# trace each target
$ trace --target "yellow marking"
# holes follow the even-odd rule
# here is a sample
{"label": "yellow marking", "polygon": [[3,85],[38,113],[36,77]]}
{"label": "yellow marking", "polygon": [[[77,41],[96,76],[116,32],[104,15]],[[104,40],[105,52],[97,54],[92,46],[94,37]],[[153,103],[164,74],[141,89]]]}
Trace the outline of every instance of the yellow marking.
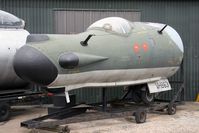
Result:
{"label": "yellow marking", "polygon": [[196,102],[199,102],[199,92],[197,95]]}

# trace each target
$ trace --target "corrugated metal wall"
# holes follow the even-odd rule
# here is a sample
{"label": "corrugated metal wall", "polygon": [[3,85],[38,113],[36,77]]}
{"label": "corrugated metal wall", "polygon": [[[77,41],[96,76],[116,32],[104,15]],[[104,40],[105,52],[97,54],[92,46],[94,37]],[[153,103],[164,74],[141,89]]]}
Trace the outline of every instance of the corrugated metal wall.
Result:
{"label": "corrugated metal wall", "polygon": [[[184,60],[186,91],[185,89],[186,97],[185,95],[186,100],[194,100],[196,96],[196,93],[199,93],[199,43],[198,45],[199,39],[199,1],[179,1],[175,0],[171,1],[161,0],[143,0],[141,1],[129,0],[70,0],[0,0],[0,5],[1,9],[12,13],[22,18],[26,21],[27,25],[27,29],[32,33],[54,33],[53,14],[53,9],[67,8],[80,9],[132,9],[141,11],[141,21],[147,21],[165,23],[170,25],[178,31],[181,36],[184,43],[185,51]],[[101,98],[96,98],[94,93],[92,93],[91,89],[87,89],[86,94],[81,90],[78,92],[81,97],[88,97],[92,95],[90,99],[96,101],[95,99],[99,100]],[[174,79],[179,79],[181,75],[177,75]],[[116,94],[110,93],[110,95],[119,95],[120,93]],[[171,93],[166,95],[166,97],[170,97]]]}
{"label": "corrugated metal wall", "polygon": [[140,21],[141,15],[141,13],[137,11],[123,11],[105,10],[61,10],[57,9],[59,10],[54,10],[54,32],[57,34],[71,34],[84,32],[90,25],[96,21],[104,18],[109,17],[115,16],[124,18],[130,21]]}

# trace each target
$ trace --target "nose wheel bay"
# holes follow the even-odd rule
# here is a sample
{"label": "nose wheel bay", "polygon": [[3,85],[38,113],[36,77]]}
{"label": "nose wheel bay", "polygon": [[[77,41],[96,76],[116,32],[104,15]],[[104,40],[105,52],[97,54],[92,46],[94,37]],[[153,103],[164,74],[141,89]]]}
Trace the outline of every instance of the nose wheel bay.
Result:
{"label": "nose wheel bay", "polygon": [[122,98],[123,99],[131,100],[132,102],[139,103],[143,103],[147,105],[151,104],[151,102],[152,104],[155,98],[155,94],[151,94],[148,89],[147,85],[139,85],[137,86],[130,86],[127,88],[127,92],[125,94]]}

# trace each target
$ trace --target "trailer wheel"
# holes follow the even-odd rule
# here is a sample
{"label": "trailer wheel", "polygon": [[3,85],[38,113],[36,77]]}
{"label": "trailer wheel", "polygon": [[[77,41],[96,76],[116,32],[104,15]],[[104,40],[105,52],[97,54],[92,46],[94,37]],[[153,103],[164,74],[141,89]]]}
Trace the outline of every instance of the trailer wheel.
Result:
{"label": "trailer wheel", "polygon": [[167,111],[169,115],[174,115],[176,112],[176,104],[169,104],[168,107]]}
{"label": "trailer wheel", "polygon": [[134,113],[134,114],[136,122],[137,123],[144,123],[146,121],[147,113],[145,110],[139,110]]}
{"label": "trailer wheel", "polygon": [[10,116],[10,105],[7,103],[0,103],[0,122],[7,120]]}

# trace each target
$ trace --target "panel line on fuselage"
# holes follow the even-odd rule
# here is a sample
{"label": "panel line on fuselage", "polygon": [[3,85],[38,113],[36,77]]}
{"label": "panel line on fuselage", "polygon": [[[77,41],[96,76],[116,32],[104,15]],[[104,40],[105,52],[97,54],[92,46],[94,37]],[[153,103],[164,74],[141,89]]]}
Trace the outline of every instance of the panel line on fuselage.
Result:
{"label": "panel line on fuselage", "polygon": [[[129,69],[109,70],[101,70],[86,72],[70,74],[58,74],[57,78],[47,87],[63,87],[67,86],[73,89],[77,88],[86,87],[90,87],[109,86],[121,86],[137,84],[141,84],[149,82],[152,80],[156,79],[156,81],[162,78],[166,78],[171,76],[180,68],[178,67],[162,67],[164,68],[160,68],[140,69]],[[165,75],[165,77],[161,77],[161,75]]]}

